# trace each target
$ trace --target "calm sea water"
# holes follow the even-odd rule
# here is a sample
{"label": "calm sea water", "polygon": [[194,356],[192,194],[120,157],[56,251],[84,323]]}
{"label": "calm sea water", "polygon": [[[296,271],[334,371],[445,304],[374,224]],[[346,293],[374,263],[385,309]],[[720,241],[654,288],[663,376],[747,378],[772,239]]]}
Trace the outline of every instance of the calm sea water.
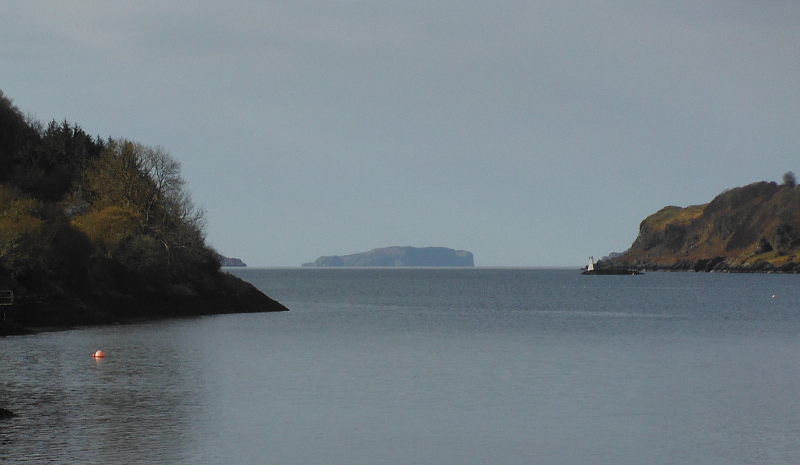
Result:
{"label": "calm sea water", "polygon": [[[273,269],[233,271],[293,309],[286,313],[218,316],[58,332],[0,339],[0,404],[19,416],[0,422],[0,463],[263,464],[795,464],[800,463],[800,276],[649,273],[643,276],[582,276],[571,270],[457,269]],[[96,362],[89,355],[102,348],[108,357]]]}

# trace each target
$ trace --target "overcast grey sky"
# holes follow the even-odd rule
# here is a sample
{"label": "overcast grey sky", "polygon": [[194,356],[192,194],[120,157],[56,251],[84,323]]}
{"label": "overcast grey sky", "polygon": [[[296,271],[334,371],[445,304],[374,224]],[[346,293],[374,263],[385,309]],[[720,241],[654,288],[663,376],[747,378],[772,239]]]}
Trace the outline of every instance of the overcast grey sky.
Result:
{"label": "overcast grey sky", "polygon": [[588,257],[626,249],[636,237],[640,220],[664,206],[706,203],[724,189],[762,180],[779,181],[786,170],[800,173],[800,1],[485,1],[422,1],[226,0],[106,2],[6,0],[0,16],[0,88],[22,110],[43,121],[68,119],[95,135],[128,138],[167,150],[180,161],[194,199],[207,209],[209,243],[225,255],[239,257],[252,266],[298,266],[321,255],[348,254],[391,245],[442,246],[473,251],[477,266],[582,266]]}

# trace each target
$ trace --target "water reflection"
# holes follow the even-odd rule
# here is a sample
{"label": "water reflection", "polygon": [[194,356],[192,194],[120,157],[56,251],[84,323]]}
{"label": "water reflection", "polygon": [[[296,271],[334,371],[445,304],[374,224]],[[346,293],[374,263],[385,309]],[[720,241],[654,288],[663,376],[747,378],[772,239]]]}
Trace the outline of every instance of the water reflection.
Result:
{"label": "water reflection", "polygon": [[[137,326],[68,331],[0,341],[0,373],[15,373],[0,379],[0,403],[16,413],[16,417],[0,425],[0,463],[72,463],[83,462],[106,463],[174,463],[183,461],[192,454],[193,445],[190,424],[194,423],[203,403],[199,401],[196,365],[185,361],[191,354],[182,340],[179,321],[150,325],[146,341]],[[103,347],[107,355],[105,359],[93,359],[91,355],[96,347]]]}
{"label": "water reflection", "polygon": [[[319,272],[252,270],[253,282],[291,305],[292,312],[220,316],[115,328],[98,328],[0,340],[0,404],[20,415],[0,424],[0,463],[328,464],[545,463],[561,464],[800,463],[800,360],[797,343],[800,327],[800,284],[794,276],[702,276],[655,274],[634,279],[591,279],[561,271],[476,270]],[[101,348],[108,356],[97,364],[90,355]],[[330,302],[319,296],[331,290]]]}

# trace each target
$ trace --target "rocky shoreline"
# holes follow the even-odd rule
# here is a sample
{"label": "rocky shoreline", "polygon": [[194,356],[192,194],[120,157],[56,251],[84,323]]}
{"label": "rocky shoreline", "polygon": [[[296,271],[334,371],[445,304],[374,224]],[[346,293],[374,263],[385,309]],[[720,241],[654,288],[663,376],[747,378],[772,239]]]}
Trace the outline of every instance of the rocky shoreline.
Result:
{"label": "rocky shoreline", "polygon": [[114,295],[79,297],[74,296],[48,297],[29,295],[15,301],[15,306],[6,307],[6,320],[0,322],[0,336],[9,336],[31,334],[45,330],[64,329],[80,326],[119,324],[147,320],[222,314],[288,311],[286,307],[258,290],[255,286],[227,273],[221,273],[214,289],[210,291],[193,293],[178,289],[145,295]]}
{"label": "rocky shoreline", "polygon": [[766,261],[759,261],[752,263],[738,264],[740,263],[730,263],[725,257],[717,257],[709,259],[689,260],[681,260],[673,264],[668,264],[649,262],[638,262],[626,263],[624,266],[645,272],[653,272],[657,271],[666,272],[705,272],[728,273],[762,273],[795,274],[800,273],[800,262],[789,262],[779,266],[773,264]]}

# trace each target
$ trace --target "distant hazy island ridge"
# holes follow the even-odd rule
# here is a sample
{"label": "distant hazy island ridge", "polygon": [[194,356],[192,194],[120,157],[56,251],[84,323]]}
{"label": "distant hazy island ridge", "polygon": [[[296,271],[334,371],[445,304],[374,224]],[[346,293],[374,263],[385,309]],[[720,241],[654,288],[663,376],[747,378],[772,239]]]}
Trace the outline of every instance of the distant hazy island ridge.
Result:
{"label": "distant hazy island ridge", "polygon": [[361,253],[340,256],[336,255],[319,257],[316,261],[302,264],[306,267],[474,267],[474,258],[471,252],[463,250],[458,250],[442,247],[426,247],[418,248],[406,246],[394,246],[392,247],[380,248]]}
{"label": "distant hazy island ridge", "polygon": [[640,224],[639,233],[629,250],[622,254],[615,254],[597,263],[596,268],[612,267],[644,270],[726,272],[771,272],[800,273],[800,189],[792,172],[786,172],[781,185],[774,182],[758,182],[724,191],[707,204],[684,207],[668,206],[649,216]]}
{"label": "distant hazy island ridge", "polygon": [[219,254],[220,265],[224,267],[247,267],[247,264],[238,258],[227,257]]}

